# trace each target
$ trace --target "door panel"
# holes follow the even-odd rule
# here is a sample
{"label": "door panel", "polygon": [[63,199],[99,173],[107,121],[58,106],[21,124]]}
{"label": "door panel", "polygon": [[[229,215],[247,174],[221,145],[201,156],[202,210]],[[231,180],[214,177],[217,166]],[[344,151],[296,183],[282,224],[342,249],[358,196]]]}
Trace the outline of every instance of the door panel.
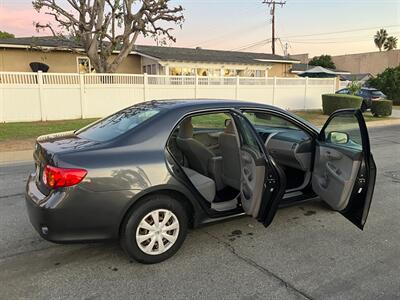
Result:
{"label": "door panel", "polygon": [[340,110],[333,113],[329,118],[322,130],[316,142],[314,167],[312,179],[312,187],[315,193],[333,209],[338,211],[358,227],[363,229],[369,210],[375,183],[376,167],[370,149],[369,138],[364,119],[360,110]]}
{"label": "door panel", "polygon": [[255,153],[253,149],[246,147],[242,147],[240,151],[241,161],[242,165],[241,172],[241,198],[242,206],[246,214],[250,215],[255,218],[257,218],[261,203],[264,184],[265,171],[265,167],[264,163],[255,163],[260,160],[259,153]]}
{"label": "door panel", "polygon": [[353,187],[361,164],[361,160],[355,159],[351,156],[346,155],[345,151],[340,151],[327,146],[318,145],[316,148],[316,152],[314,170],[312,181],[312,185],[315,192],[335,210],[339,211],[345,209],[348,204]]}
{"label": "door panel", "polygon": [[241,198],[242,206],[245,212],[255,218],[266,227],[271,223],[277,211],[278,205],[284,194],[286,180],[283,172],[275,163],[271,157],[267,157],[262,141],[250,121],[240,112],[235,110],[232,114],[240,137],[241,179]]}

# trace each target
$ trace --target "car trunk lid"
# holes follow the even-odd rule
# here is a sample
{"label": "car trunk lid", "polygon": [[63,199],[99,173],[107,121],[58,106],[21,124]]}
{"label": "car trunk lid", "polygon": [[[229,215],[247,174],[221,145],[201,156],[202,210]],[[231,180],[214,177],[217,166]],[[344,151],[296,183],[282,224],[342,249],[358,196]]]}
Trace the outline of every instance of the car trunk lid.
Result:
{"label": "car trunk lid", "polygon": [[72,130],[67,132],[64,132],[46,135],[38,137],[36,142],[33,156],[34,156],[35,165],[36,183],[40,191],[45,195],[49,195],[50,190],[43,181],[43,170],[46,165],[59,166],[60,162],[59,158],[61,154],[68,153],[74,151],[80,151],[97,144],[99,142],[92,141],[76,136]]}

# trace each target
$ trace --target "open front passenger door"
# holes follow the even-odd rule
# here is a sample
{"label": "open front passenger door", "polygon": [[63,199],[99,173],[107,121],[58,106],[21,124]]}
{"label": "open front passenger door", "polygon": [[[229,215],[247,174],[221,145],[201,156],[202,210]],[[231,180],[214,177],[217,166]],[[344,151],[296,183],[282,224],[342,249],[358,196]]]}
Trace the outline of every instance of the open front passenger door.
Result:
{"label": "open front passenger door", "polygon": [[351,110],[347,109],[334,112],[329,118],[321,131],[316,143],[314,168],[312,178],[312,187],[315,193],[334,210],[338,211],[358,227],[362,230],[366,221],[372,199],[376,175],[376,166],[370,150],[370,145],[368,133],[364,119],[360,110]]}
{"label": "open front passenger door", "polygon": [[232,163],[240,163],[241,167],[240,197],[243,210],[249,215],[256,219],[267,227],[272,222],[284,193],[286,185],[286,178],[281,168],[274,162],[273,158],[266,155],[262,142],[255,129],[244,115],[238,111],[232,111],[232,115],[239,135],[239,150],[240,162],[236,162],[232,161]]}

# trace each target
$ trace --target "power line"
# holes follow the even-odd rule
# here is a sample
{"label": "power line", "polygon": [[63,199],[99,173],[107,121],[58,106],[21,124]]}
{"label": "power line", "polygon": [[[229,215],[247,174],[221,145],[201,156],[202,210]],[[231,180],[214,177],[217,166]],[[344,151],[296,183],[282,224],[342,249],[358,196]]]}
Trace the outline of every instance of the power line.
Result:
{"label": "power line", "polygon": [[267,0],[265,0],[261,3],[269,5],[267,6],[270,7],[271,7],[270,12],[270,13],[272,16],[272,54],[275,54],[275,13],[276,5],[280,5],[282,8],[286,3],[286,1]]}
{"label": "power line", "polygon": [[245,50],[259,46],[268,44],[272,42],[272,39],[268,39],[255,43],[251,44],[247,46],[233,49],[230,50],[232,51],[238,51]]}
{"label": "power line", "polygon": [[237,31],[233,31],[219,35],[219,36],[201,41],[200,42],[192,43],[185,47],[192,47],[199,46],[205,44],[206,44],[212,41],[219,40],[224,37],[231,36],[229,35],[236,34],[236,35],[239,33],[247,32],[250,30],[256,29],[265,26],[263,25],[262,25],[259,24],[248,27],[240,29],[242,30]]}
{"label": "power line", "polygon": [[[380,28],[385,28],[400,27],[400,24],[395,25],[383,25],[365,28],[361,28],[350,30],[337,31],[327,32],[322,32],[310,34],[302,35],[281,36],[281,38],[287,41],[289,41],[285,39],[291,38],[304,37],[314,36],[327,35],[342,33],[356,32],[359,31],[370,30]],[[256,46],[261,45],[267,42],[270,39],[262,39],[264,40],[260,40],[252,42],[248,44],[244,44],[243,46],[230,50],[240,50],[245,49]],[[327,41],[327,43],[337,43],[341,41],[336,40],[335,42]],[[294,40],[290,40],[289,42],[294,43],[299,43]],[[344,38],[346,37],[337,37],[334,39]],[[306,42],[310,42],[313,40],[309,40]]]}
{"label": "power line", "polygon": [[371,30],[379,28],[383,28],[400,27],[400,24],[395,24],[397,25],[389,25],[385,26],[379,25],[381,26],[368,27],[350,30],[346,30],[329,32],[323,32],[310,34],[300,35],[284,36],[280,36],[283,38],[302,37],[315,36],[322,35],[326,35],[344,33],[354,32],[358,31]]}

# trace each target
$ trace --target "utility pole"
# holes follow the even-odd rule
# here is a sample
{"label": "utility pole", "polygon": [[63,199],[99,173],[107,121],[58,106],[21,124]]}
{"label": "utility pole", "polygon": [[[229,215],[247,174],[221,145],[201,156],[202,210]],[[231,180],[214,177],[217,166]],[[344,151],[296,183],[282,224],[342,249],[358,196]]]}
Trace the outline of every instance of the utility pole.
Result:
{"label": "utility pole", "polygon": [[271,7],[270,12],[270,13],[272,16],[272,54],[275,54],[275,39],[276,41],[275,34],[275,11],[276,5],[280,5],[282,8],[286,3],[286,1],[267,0],[263,0],[264,5],[265,4],[268,4],[268,7]]}

